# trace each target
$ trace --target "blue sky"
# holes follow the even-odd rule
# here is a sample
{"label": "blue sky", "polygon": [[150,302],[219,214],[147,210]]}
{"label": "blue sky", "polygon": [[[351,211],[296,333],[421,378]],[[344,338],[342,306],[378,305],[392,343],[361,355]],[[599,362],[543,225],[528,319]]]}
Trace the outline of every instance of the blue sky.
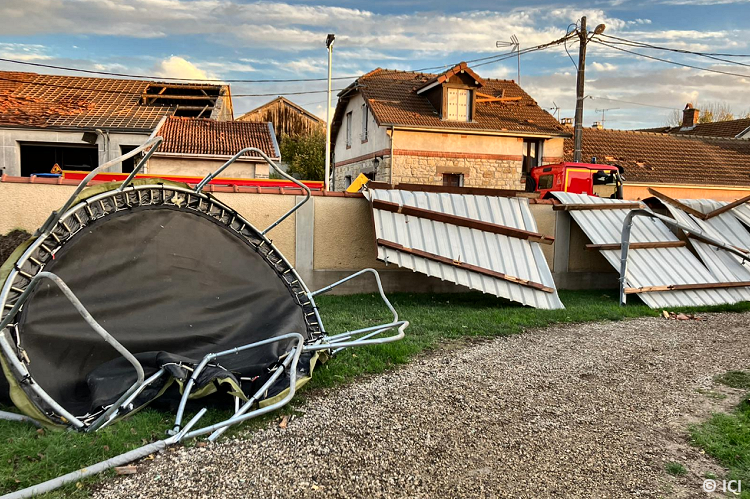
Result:
{"label": "blue sky", "polygon": [[[414,69],[437,66],[489,56],[507,49],[496,49],[495,42],[517,35],[523,49],[562,37],[570,23],[587,14],[590,28],[605,22],[607,34],[679,49],[750,54],[750,3],[746,0],[680,0],[560,2],[540,1],[390,1],[366,2],[350,0],[327,1],[155,0],[3,0],[0,6],[3,29],[0,38],[0,57],[30,62],[163,77],[238,79],[323,78],[326,73],[325,35],[330,32],[337,33],[334,56],[334,76],[354,76],[377,68]],[[750,112],[750,76],[746,78],[701,72],[636,57],[591,43],[588,50],[585,126],[602,117],[595,109],[606,109],[606,127],[623,129],[662,125],[688,101],[698,105],[714,102],[728,103],[736,113]],[[561,46],[521,57],[521,85],[545,108],[560,107],[560,117],[572,117],[575,98],[575,67]],[[236,116],[278,95],[285,95],[323,117],[325,113],[325,94],[287,95],[292,92],[324,91],[326,82],[293,82],[285,83],[232,83]],[[650,54],[690,64],[750,75],[749,66],[730,65],[693,56],[641,50]],[[484,77],[516,79],[516,60],[512,59],[475,68]],[[0,69],[35,71],[27,67],[0,61]],[[344,87],[349,81],[334,81],[334,88]],[[243,94],[272,94],[268,96],[239,97]],[[577,62],[577,46],[570,53]],[[737,59],[750,65],[750,58]]]}

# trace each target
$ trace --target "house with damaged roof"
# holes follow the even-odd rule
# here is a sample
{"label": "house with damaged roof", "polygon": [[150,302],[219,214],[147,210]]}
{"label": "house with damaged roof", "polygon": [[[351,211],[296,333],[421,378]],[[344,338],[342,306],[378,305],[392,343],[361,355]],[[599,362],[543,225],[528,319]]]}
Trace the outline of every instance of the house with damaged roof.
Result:
{"label": "house with damaged roof", "polygon": [[[609,130],[594,128],[584,128],[582,135],[582,161],[614,165],[621,168],[624,180],[623,195],[625,199],[641,200],[652,196],[648,189],[654,189],[676,199],[709,199],[731,201],[750,195],[750,140],[740,138],[704,137],[687,134],[675,134],[639,131]],[[573,161],[574,139],[566,139],[564,149],[565,161]]]}
{"label": "house with damaged roof", "polygon": [[441,74],[431,74],[383,69],[377,69],[359,78],[340,93],[332,124],[333,164],[333,189],[344,190],[361,172],[372,179],[389,183],[413,183],[454,186],[524,189],[526,176],[532,167],[562,161],[564,138],[572,135],[513,81],[482,78],[464,62]]}
{"label": "house with damaged roof", "polygon": [[[144,142],[163,119],[173,116],[219,120],[233,120],[233,112],[230,91],[228,85],[188,83],[170,83],[140,80],[51,75],[22,72],[0,71],[0,173],[12,176],[27,176],[40,173],[49,173],[56,164],[64,170],[90,170],[135,148]],[[135,165],[132,159],[112,168],[112,172],[130,172]]]}

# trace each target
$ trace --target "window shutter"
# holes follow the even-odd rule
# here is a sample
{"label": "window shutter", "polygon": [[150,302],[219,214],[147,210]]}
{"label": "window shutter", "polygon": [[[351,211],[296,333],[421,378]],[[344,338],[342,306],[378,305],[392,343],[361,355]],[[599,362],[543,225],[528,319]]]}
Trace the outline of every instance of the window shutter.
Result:
{"label": "window shutter", "polygon": [[456,119],[462,121],[468,121],[468,101],[469,91],[465,89],[461,89],[457,91],[457,114]]}
{"label": "window shutter", "polygon": [[458,88],[448,88],[448,119],[453,120],[457,119],[458,113]]}

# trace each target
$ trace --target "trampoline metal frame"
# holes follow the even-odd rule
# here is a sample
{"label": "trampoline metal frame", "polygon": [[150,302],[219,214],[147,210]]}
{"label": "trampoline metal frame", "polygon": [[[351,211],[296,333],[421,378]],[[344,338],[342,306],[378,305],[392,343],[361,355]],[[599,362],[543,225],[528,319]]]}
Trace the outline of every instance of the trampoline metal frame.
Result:
{"label": "trampoline metal frame", "polygon": [[[132,354],[99,325],[75,295],[59,277],[42,269],[33,277],[20,269],[33,252],[39,248],[54,229],[83,206],[127,192],[164,188],[162,184],[129,185],[161,143],[163,138],[151,136],[144,144],[122,156],[105,163],[87,175],[61,210],[53,212],[37,233],[37,238],[20,257],[8,276],[0,294],[0,310],[7,308],[6,302],[14,280],[19,273],[30,281],[27,287],[12,306],[10,311],[0,323],[0,347],[11,365],[39,398],[78,430],[95,431],[113,422],[123,409],[127,408],[145,388],[165,374],[163,368],[145,380],[142,367]],[[284,256],[276,252],[281,259],[290,269],[312,307],[321,333],[307,344],[300,333],[293,332],[204,356],[185,386],[170,439],[163,441],[173,443],[211,433],[209,440],[214,440],[228,427],[278,409],[290,401],[295,391],[297,364],[301,353],[330,350],[334,353],[349,347],[381,344],[399,340],[404,337],[404,330],[410,323],[399,319],[396,311],[386,296],[378,273],[373,269],[364,269],[312,293]],[[6,328],[16,316],[35,286],[44,278],[51,279],[62,291],[87,323],[133,365],[138,375],[137,380],[119,399],[88,425],[68,412],[37,384],[13,347]],[[211,360],[271,343],[291,339],[297,340],[293,347],[280,357],[285,359],[266,383],[227,420],[204,428],[187,432],[188,426],[193,426],[204,412],[205,408],[186,427],[181,427],[184,409],[198,375]],[[340,285],[366,273],[373,273],[381,298],[392,315],[391,322],[327,336],[314,297],[328,292]],[[170,185],[169,190],[193,195],[210,200],[201,190],[213,179],[245,153],[254,152],[260,154],[274,170],[303,189],[306,195],[301,201],[261,232],[239,216],[240,220],[255,231],[264,243],[275,249],[266,234],[286,219],[310,199],[311,193],[309,188],[284,172],[263,152],[255,148],[244,148],[215,171],[209,174],[193,189]],[[101,171],[134,156],[149,148],[127,179],[118,188],[94,196],[72,206],[87,184]],[[290,382],[287,395],[273,404],[248,412],[272,384],[288,369]],[[398,331],[392,336],[376,337],[394,328]],[[210,199],[212,203],[223,206],[220,202]],[[15,415],[6,419],[20,420]]]}

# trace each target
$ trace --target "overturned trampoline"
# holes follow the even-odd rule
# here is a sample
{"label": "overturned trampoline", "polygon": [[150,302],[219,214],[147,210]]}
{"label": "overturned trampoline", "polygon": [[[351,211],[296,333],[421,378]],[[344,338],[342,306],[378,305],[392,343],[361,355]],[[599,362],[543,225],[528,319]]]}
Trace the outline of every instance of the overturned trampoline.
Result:
{"label": "overturned trampoline", "polygon": [[[311,197],[309,189],[282,171],[258,149],[245,148],[194,187],[160,180],[135,178],[162,139],[155,136],[138,148],[90,172],[61,210],[53,213],[31,239],[17,249],[0,270],[0,359],[14,405],[26,416],[2,412],[1,417],[90,432],[98,430],[158,399],[172,397],[176,416],[168,438],[156,443],[163,446],[205,434],[215,440],[227,427],[277,409],[291,400],[296,389],[310,378],[321,355],[329,355],[347,347],[384,343],[401,339],[409,322],[402,321],[384,294],[377,271],[365,269],[320,290],[310,291],[292,266],[266,236]],[[257,229],[233,209],[203,191],[204,187],[247,151],[262,155],[273,169],[305,191],[303,199],[266,229]],[[314,298],[351,279],[371,272],[375,278],[385,306],[393,316],[389,323],[329,335],[323,324]],[[197,424],[205,409],[188,422],[183,421],[189,399],[228,396],[234,405],[234,414],[222,422],[202,428]],[[143,158],[124,182],[86,186],[96,174],[143,151]],[[149,443],[140,453],[154,452]],[[121,462],[138,459],[129,454]]]}

